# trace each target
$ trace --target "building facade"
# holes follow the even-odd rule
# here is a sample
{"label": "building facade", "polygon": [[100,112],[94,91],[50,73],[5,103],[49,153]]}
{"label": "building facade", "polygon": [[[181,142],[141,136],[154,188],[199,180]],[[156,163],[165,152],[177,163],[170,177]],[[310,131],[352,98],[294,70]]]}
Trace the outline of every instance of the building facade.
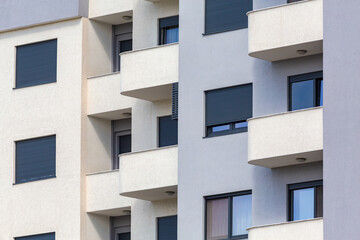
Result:
{"label": "building facade", "polygon": [[[117,0],[3,0],[0,4],[0,124],[0,157],[2,164],[0,171],[0,240],[223,240],[238,239],[261,240],[319,240],[358,239],[355,224],[359,211],[356,203],[360,198],[360,191],[350,185],[359,179],[356,147],[359,137],[357,115],[358,83],[355,79],[360,73],[355,65],[360,55],[355,45],[359,36],[354,29],[360,4],[353,0],[340,6],[336,0]],[[347,85],[342,82],[344,77],[351,80]]]}

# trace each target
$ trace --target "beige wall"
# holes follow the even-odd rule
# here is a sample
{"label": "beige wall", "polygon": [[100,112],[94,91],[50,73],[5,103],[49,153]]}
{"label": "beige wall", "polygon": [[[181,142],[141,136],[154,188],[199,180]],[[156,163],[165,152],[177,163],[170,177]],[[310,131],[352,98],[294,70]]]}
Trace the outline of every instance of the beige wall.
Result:
{"label": "beige wall", "polygon": [[[0,59],[0,78],[2,83],[0,87],[0,155],[3,162],[0,172],[0,191],[6,198],[0,198],[0,240],[10,240],[14,237],[55,231],[57,238],[67,240],[84,239],[98,240],[109,239],[109,215],[118,215],[122,205],[117,203],[118,192],[112,192],[111,203],[104,201],[104,205],[99,207],[97,200],[111,188],[111,183],[104,181],[97,179],[94,183],[87,179],[86,173],[111,170],[111,120],[121,119],[121,111],[131,109],[132,115],[133,151],[157,148],[157,117],[171,114],[171,99],[158,102],[151,102],[120,96],[120,79],[115,76],[105,77],[87,78],[91,76],[111,73],[111,46],[112,32],[111,25],[79,18],[0,34],[0,51],[3,55]],[[15,71],[15,47],[19,45],[58,38],[57,82],[43,85],[13,90]],[[28,183],[14,185],[14,141],[42,136],[56,134],[57,145],[56,166],[56,178]],[[157,45],[157,18],[178,15],[178,1],[171,0],[153,4],[145,1],[135,1],[138,11],[134,21],[138,24],[137,33],[134,37],[134,46],[145,47]],[[132,223],[133,239],[150,239],[155,239],[156,227],[156,217],[176,214],[176,200],[169,200],[162,202],[151,202],[130,199],[131,210],[135,217]],[[87,206],[94,206],[92,210],[98,214],[88,213]],[[92,193],[90,200],[87,194]],[[106,184],[103,189],[100,184]]]}
{"label": "beige wall", "polygon": [[[2,161],[2,167],[0,171],[0,191],[5,198],[1,198],[0,211],[0,239],[9,240],[15,236],[19,236],[56,231],[58,239],[80,239],[80,212],[81,134],[82,92],[83,83],[82,78],[82,34],[83,28],[81,19],[76,19],[67,21],[35,27],[17,31],[8,32],[0,34],[0,51],[2,55],[0,62],[0,78],[2,83],[0,87],[0,102],[1,106],[0,115],[0,154]],[[13,90],[15,71],[15,47],[19,45],[52,39],[58,40],[57,71],[57,82],[43,85]],[[51,134],[56,134],[57,147],[56,152],[56,178],[52,179],[14,185],[14,141],[24,139],[38,137]]]}

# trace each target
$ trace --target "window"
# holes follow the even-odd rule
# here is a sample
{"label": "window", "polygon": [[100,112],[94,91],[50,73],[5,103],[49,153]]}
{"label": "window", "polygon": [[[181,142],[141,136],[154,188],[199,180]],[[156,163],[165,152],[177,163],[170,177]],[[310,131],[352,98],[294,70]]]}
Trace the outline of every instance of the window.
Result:
{"label": "window", "polygon": [[55,240],[55,233],[47,233],[45,234],[35,235],[20,237],[16,237],[13,239],[18,240]]}
{"label": "window", "polygon": [[177,240],[177,216],[171,216],[167,217],[162,217],[158,218],[157,225],[158,223],[158,240]]}
{"label": "window", "polygon": [[252,10],[253,6],[253,0],[228,0],[224,1],[214,0],[206,0],[205,13],[205,34],[209,34],[232,30],[246,28],[248,27],[248,18],[246,13]]}
{"label": "window", "polygon": [[124,119],[112,121],[112,135],[113,141],[112,139],[113,144],[112,148],[113,154],[113,159],[112,168],[114,169],[118,169],[119,167],[119,154],[121,154],[131,152],[131,120],[129,117],[128,119]]}
{"label": "window", "polygon": [[230,133],[243,132],[247,131],[247,119],[252,117],[252,84],[246,84],[237,86],[219,89],[207,91],[205,92],[206,102],[206,120],[207,136],[215,136],[228,134]]}
{"label": "window", "polygon": [[177,145],[178,141],[178,121],[172,119],[172,116],[166,116],[162,117],[159,117],[158,123],[159,135],[159,147],[163,147],[173,145]]}
{"label": "window", "polygon": [[43,84],[49,83],[56,82],[57,68],[57,39],[53,40],[36,43],[20,46],[16,47],[16,84],[15,88],[20,88]]}
{"label": "window", "polygon": [[15,183],[21,183],[35,181],[43,179],[53,178],[55,177],[56,161],[56,139],[55,134],[54,136],[50,136],[19,141],[15,142],[16,146],[16,161],[15,166],[16,170],[15,172],[16,176]]}
{"label": "window", "polygon": [[316,181],[296,184],[292,184],[288,186],[289,190],[290,203],[289,216],[289,221],[295,221],[315,218],[323,216],[323,184],[322,180]]}
{"label": "window", "polygon": [[128,51],[132,51],[132,23],[124,23],[126,24],[114,25],[113,28],[113,33],[114,37],[113,44],[113,71],[116,72],[116,71],[120,71],[120,66],[121,62],[120,53],[126,52]]}
{"label": "window", "polygon": [[178,42],[179,36],[179,16],[172,16],[174,17],[170,17],[159,19],[159,45],[174,43]]}
{"label": "window", "polygon": [[130,222],[131,222],[130,217],[130,215],[126,215],[128,216],[112,217],[110,218],[111,232],[111,240],[129,240],[131,239],[131,235],[130,231],[131,227]]}
{"label": "window", "polygon": [[205,197],[206,205],[206,214],[205,218],[206,222],[206,231],[205,229],[206,240],[215,240],[238,239],[243,239],[247,238],[247,231],[246,229],[250,227],[252,223],[252,198],[251,191],[242,191],[244,192],[233,193],[213,196]]}
{"label": "window", "polygon": [[289,109],[290,111],[309,108],[323,105],[323,71],[316,72],[294,76],[289,77]]}
{"label": "window", "polygon": [[301,1],[303,0],[287,0],[287,3],[292,3]]}

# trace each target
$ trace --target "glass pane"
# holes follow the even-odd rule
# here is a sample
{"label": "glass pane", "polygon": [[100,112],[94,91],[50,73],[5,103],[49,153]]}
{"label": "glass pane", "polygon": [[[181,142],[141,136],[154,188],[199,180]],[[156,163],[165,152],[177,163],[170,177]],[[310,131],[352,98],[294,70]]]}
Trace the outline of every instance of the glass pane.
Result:
{"label": "glass pane", "polygon": [[212,132],[218,132],[228,130],[230,130],[230,124],[226,125],[224,125],[213,127],[212,128]]}
{"label": "glass pane", "polygon": [[320,80],[320,88],[319,86],[320,90],[319,97],[320,98],[319,101],[319,106],[323,106],[323,80]]}
{"label": "glass pane", "polygon": [[228,200],[229,199],[225,198],[224,199],[220,199],[210,200],[207,201],[207,240],[216,240],[227,239],[228,237]]}
{"label": "glass pane", "polygon": [[235,123],[235,128],[241,128],[248,127],[248,125],[247,121],[245,122],[243,122]]}
{"label": "glass pane", "polygon": [[291,94],[292,92],[291,101],[291,110],[296,110],[314,107],[314,84],[313,80],[307,80],[309,81],[304,81],[292,83],[291,86]]}
{"label": "glass pane", "polygon": [[232,220],[232,236],[235,236],[247,234],[247,228],[251,227],[252,221],[252,195],[244,195],[242,196],[234,197],[233,199]]}
{"label": "glass pane", "polygon": [[166,44],[178,42],[178,38],[179,38],[178,34],[179,32],[179,28],[172,28],[170,29],[166,29],[166,42],[165,42]]}
{"label": "glass pane", "polygon": [[309,188],[305,189],[293,190],[293,219],[294,221],[298,220],[302,220],[314,218],[314,207],[315,188]]}

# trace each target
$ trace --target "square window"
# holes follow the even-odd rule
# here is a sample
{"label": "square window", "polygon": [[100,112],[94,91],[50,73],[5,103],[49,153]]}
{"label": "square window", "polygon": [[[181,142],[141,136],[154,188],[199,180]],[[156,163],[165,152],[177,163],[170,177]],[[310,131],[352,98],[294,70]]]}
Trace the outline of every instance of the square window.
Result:
{"label": "square window", "polygon": [[289,77],[289,109],[290,111],[303,109],[315,107],[323,105],[323,72],[321,71],[319,72],[305,74]]}
{"label": "square window", "polygon": [[157,225],[158,223],[158,240],[177,240],[177,216],[171,216],[167,217],[162,217],[158,218]]}
{"label": "square window", "polygon": [[207,136],[216,136],[239,132],[247,132],[247,119],[252,117],[252,84],[246,84],[237,86],[213,90],[207,91],[205,92],[206,102],[206,120]]}
{"label": "square window", "polygon": [[159,140],[159,147],[163,147],[167,146],[176,145],[178,144],[178,120],[174,120],[173,121],[172,116],[166,116],[162,117],[159,117],[158,124],[159,134],[158,132]]}
{"label": "square window", "polygon": [[21,183],[34,181],[51,178],[55,178],[56,166],[56,136],[51,136],[31,139],[27,140],[18,141],[14,144],[16,144],[16,159],[15,168],[16,168],[15,175],[16,173],[15,182],[17,183]]}
{"label": "square window", "polygon": [[246,28],[248,27],[248,16],[245,14],[253,9],[253,0],[221,0],[223,1],[215,0],[206,0],[205,13],[205,34],[209,34],[232,30]]}
{"label": "square window", "polygon": [[179,38],[179,16],[175,16],[171,17],[163,18],[159,19],[159,45],[169,44],[178,42]]}
{"label": "square window", "polygon": [[57,39],[53,40],[19,46],[16,47],[16,84],[15,88],[20,88],[44,84],[49,83],[56,82],[57,76]]}
{"label": "square window", "polygon": [[323,191],[322,180],[316,181],[289,185],[290,207],[289,212],[290,210],[289,219],[290,221],[294,221],[310,219],[324,216],[323,215]]}
{"label": "square window", "polygon": [[13,239],[17,240],[55,240],[55,233],[45,233],[47,234],[31,235],[32,236],[16,237]]}
{"label": "square window", "polygon": [[250,227],[252,223],[252,198],[251,191],[245,191],[243,192],[225,194],[214,196],[205,197],[206,205],[206,240],[217,240],[238,239],[242,239],[247,238],[247,234],[248,234],[246,229]]}

